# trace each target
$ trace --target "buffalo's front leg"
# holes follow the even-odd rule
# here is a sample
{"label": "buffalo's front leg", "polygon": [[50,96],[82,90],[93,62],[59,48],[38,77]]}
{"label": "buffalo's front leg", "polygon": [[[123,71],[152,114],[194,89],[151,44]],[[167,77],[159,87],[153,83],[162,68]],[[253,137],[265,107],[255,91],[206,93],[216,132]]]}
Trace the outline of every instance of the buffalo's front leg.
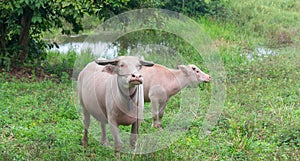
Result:
{"label": "buffalo's front leg", "polygon": [[113,136],[114,141],[114,145],[115,151],[117,157],[120,158],[120,153],[122,146],[122,140],[121,142],[119,131],[118,126],[115,122],[111,122],[109,123],[111,132]]}
{"label": "buffalo's front leg", "polygon": [[142,120],[137,120],[139,121],[132,124],[131,132],[130,141],[130,145],[133,147],[135,147],[136,141],[138,137],[138,131],[140,124]]}
{"label": "buffalo's front leg", "polygon": [[106,123],[101,122],[101,127],[102,131],[101,138],[101,143],[106,146],[109,146],[109,143],[107,139],[106,132]]}
{"label": "buffalo's front leg", "polygon": [[88,140],[88,130],[86,129],[84,129],[84,135],[82,141],[82,146],[85,147],[86,147]]}

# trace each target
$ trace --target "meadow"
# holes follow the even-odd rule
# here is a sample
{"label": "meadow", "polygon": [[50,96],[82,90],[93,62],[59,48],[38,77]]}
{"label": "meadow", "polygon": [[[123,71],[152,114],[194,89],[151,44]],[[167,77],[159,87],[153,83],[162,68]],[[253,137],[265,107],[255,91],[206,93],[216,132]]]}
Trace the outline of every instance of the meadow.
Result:
{"label": "meadow", "polygon": [[[201,131],[206,112],[210,104],[211,90],[211,83],[199,84],[197,91],[201,100],[189,127],[186,132],[178,136],[173,143],[158,151],[145,154],[134,154],[122,153],[121,160],[235,160],[300,160],[300,45],[300,27],[299,22],[300,14],[296,12],[300,7],[299,2],[288,1],[284,3],[277,1],[270,3],[266,1],[250,1],[232,3],[235,8],[226,20],[208,17],[196,19],[213,40],[222,58],[226,72],[226,78],[224,82],[226,86],[226,99],[221,113],[215,126],[205,136]],[[30,76],[22,77],[13,76],[3,70],[0,75],[0,160],[115,160],[113,149],[100,145],[98,132],[90,138],[88,146],[84,148],[80,145],[83,134],[83,123],[79,112],[80,108],[74,87],[76,82],[69,78],[69,69],[72,69],[77,55],[71,51],[67,54],[49,52],[47,59],[49,63],[46,68],[49,73],[49,77],[38,78],[39,73],[33,69]],[[171,99],[166,108],[163,125],[167,126],[172,121],[176,122],[173,118],[179,110],[182,99],[180,93]],[[156,129],[151,129],[151,119],[147,119],[142,123],[141,132],[147,133],[156,132]],[[196,65],[206,68],[195,60]],[[199,56],[191,55],[192,59]],[[148,103],[145,110],[149,110]],[[124,131],[128,130],[125,126]]]}

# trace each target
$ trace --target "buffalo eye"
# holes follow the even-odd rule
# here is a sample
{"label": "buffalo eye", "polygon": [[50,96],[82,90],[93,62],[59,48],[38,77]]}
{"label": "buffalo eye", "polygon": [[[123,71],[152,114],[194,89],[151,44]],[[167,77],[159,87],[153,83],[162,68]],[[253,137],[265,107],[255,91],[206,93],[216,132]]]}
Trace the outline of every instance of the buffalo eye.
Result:
{"label": "buffalo eye", "polygon": [[142,67],[142,65],[138,65],[136,66],[139,71]]}

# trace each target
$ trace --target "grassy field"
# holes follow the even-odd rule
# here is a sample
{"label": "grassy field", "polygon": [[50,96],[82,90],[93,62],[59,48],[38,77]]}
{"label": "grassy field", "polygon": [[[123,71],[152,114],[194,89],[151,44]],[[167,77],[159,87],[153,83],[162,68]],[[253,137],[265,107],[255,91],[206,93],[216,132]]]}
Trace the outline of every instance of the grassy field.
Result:
{"label": "grassy field", "polygon": [[[300,14],[296,12],[300,7],[300,3],[293,1],[287,1],[281,4],[278,0],[270,4],[261,0],[256,4],[250,0],[246,2],[234,3],[236,7],[231,17],[242,14],[238,19],[230,21],[218,20],[210,18],[202,18],[198,20],[216,44],[222,58],[226,72],[226,89],[227,97],[221,114],[216,125],[208,135],[202,135],[201,129],[205,113],[209,106],[211,94],[211,84],[199,84],[200,109],[196,109],[197,113],[193,119],[187,132],[179,136],[174,143],[159,151],[146,154],[132,154],[122,153],[121,160],[238,160],[300,160],[300,58],[299,35],[300,27],[299,22]],[[96,132],[95,137],[90,137],[89,144],[85,150],[80,144],[83,133],[83,126],[81,117],[78,112],[80,108],[73,86],[73,82],[64,74],[60,74],[59,68],[53,68],[51,72],[57,73],[53,79],[47,78],[40,80],[33,75],[22,79],[18,79],[3,71],[0,76],[0,160],[115,160],[114,153],[111,148],[101,146]],[[180,102],[180,95],[175,95],[168,104],[163,120],[165,126],[177,121],[172,119],[178,110]],[[74,54],[65,55],[58,59],[53,58],[57,55],[53,54],[47,59],[54,64],[59,64],[63,67],[69,67],[68,61],[74,61]],[[142,132],[149,133],[157,131],[150,128],[151,119],[146,119],[141,128]],[[273,54],[261,54],[267,51]],[[278,15],[278,9],[282,13]],[[125,131],[129,129],[121,127]],[[257,18],[256,14],[262,16]]]}

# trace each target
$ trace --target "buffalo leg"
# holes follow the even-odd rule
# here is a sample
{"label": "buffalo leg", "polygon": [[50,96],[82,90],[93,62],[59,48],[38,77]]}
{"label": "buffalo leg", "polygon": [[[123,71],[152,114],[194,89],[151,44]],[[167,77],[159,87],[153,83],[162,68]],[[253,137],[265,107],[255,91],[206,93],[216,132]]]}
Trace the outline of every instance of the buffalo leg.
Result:
{"label": "buffalo leg", "polygon": [[164,112],[164,111],[166,104],[167,101],[164,100],[158,101],[155,100],[151,102],[152,106],[152,116],[153,114],[152,121],[152,127],[159,128],[157,129],[162,130],[162,120],[161,122]]}
{"label": "buffalo leg", "polygon": [[152,107],[152,127],[159,128],[157,129],[162,130],[161,123],[160,114],[162,118],[163,113],[164,109],[166,103],[168,99],[167,94],[163,87],[159,86],[155,86],[151,88],[149,93],[149,97],[151,101]]}
{"label": "buffalo leg", "polygon": [[101,143],[106,146],[109,146],[109,143],[107,139],[106,132],[106,123],[105,122],[101,122],[101,127],[102,131],[101,138]]}
{"label": "buffalo leg", "polygon": [[122,142],[120,138],[119,130],[117,124],[115,123],[110,122],[110,124],[109,122],[111,132],[113,136],[114,142],[114,146],[117,157],[120,158],[120,153],[122,146]]}
{"label": "buffalo leg", "polygon": [[136,142],[138,135],[138,131],[140,124],[141,120],[137,120],[139,121],[132,124],[131,132],[130,141],[130,145],[133,147],[135,147]]}
{"label": "buffalo leg", "polygon": [[158,100],[151,100],[152,110],[152,127],[158,128],[157,127],[158,113],[158,109],[159,105]]}
{"label": "buffalo leg", "polygon": [[162,130],[162,118],[164,114],[164,111],[167,101],[166,101],[162,103],[161,102],[158,114],[157,128],[160,130]]}
{"label": "buffalo leg", "polygon": [[90,115],[88,111],[84,108],[83,109],[83,113],[84,121],[83,119],[84,125],[84,135],[82,141],[82,145],[85,147],[87,145],[88,141],[88,131],[90,124]]}

